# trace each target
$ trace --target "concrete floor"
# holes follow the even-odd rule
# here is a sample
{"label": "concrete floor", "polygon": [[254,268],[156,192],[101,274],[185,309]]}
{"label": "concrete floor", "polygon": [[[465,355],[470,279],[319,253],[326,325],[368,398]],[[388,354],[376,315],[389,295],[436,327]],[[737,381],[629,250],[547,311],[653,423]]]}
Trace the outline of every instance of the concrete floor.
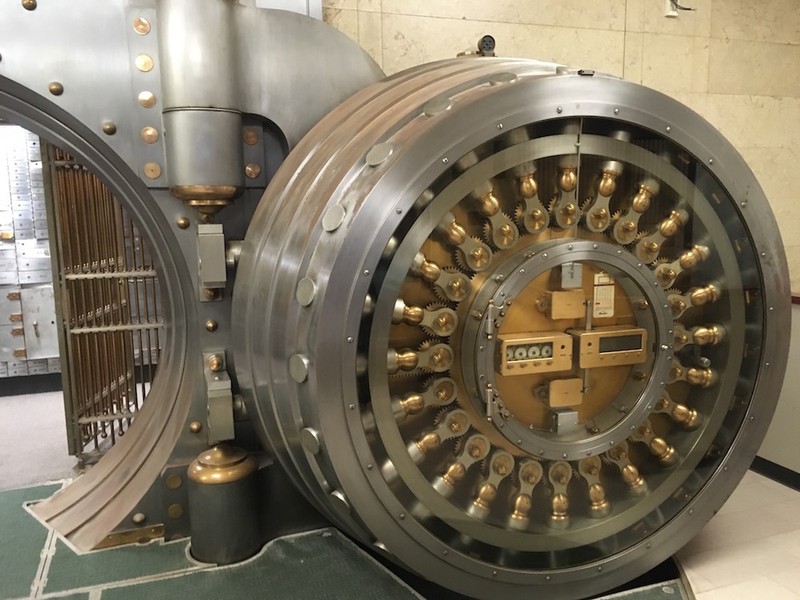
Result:
{"label": "concrete floor", "polygon": [[78,473],[76,459],[68,455],[62,392],[51,392],[39,394],[0,397],[0,490],[16,488],[73,477]]}

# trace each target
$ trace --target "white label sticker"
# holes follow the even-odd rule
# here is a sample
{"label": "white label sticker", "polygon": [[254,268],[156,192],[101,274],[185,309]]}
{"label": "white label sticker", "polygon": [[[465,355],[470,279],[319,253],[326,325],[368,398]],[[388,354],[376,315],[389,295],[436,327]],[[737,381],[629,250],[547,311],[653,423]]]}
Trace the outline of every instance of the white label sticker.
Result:
{"label": "white label sticker", "polygon": [[614,316],[615,298],[614,277],[604,272],[600,272],[594,276],[593,314],[593,318],[605,318]]}

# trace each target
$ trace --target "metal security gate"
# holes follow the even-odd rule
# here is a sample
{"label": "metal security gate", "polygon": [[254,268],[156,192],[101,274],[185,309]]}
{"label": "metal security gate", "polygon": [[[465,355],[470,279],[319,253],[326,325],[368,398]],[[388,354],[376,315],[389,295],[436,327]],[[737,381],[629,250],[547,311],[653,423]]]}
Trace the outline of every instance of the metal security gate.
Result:
{"label": "metal security gate", "polygon": [[56,302],[61,312],[62,373],[67,421],[69,452],[83,461],[96,459],[127,430],[145,398],[154,375],[163,338],[159,283],[147,242],[119,203],[101,181],[62,150],[46,144],[46,188],[51,189],[52,199],[50,203],[54,261],[57,273]]}

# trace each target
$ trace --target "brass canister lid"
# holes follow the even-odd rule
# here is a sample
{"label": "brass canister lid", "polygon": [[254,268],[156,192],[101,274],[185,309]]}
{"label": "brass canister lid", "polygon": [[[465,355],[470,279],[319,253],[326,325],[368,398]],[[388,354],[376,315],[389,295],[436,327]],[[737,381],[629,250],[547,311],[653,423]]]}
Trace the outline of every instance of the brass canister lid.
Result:
{"label": "brass canister lid", "polygon": [[244,450],[240,448],[224,444],[219,444],[201,453],[190,465],[187,472],[190,480],[205,485],[230,483],[241,480],[254,473],[257,469],[257,461]]}

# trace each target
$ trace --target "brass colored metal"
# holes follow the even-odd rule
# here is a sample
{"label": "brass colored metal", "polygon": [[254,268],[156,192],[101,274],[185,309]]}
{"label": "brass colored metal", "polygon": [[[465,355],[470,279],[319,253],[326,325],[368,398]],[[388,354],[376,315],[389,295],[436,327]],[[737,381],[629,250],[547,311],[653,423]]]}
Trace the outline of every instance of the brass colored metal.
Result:
{"label": "brass colored metal", "polygon": [[0,232],[0,240],[7,241],[11,241],[15,239],[15,235],[13,231],[4,231]]}
{"label": "brass colored metal", "polygon": [[238,196],[243,192],[243,187],[228,185],[184,185],[170,187],[170,193],[177,198],[183,201],[188,205],[193,207],[202,214],[213,214],[222,208],[228,205]]}
{"label": "brass colored metal", "polygon": [[[433,283],[437,281],[441,273],[441,269],[436,263],[429,261],[423,256],[421,256],[420,264],[415,271],[425,281],[429,283]],[[415,269],[413,265],[411,269]]]}
{"label": "brass colored metal", "polygon": [[547,402],[551,408],[559,408],[574,407],[580,405],[583,400],[583,382],[581,378],[570,378],[568,379],[557,379],[550,381]]}
{"label": "brass colored metal", "polygon": [[202,293],[204,299],[209,300],[216,300],[219,296],[219,290],[215,288],[203,288]]}
{"label": "brass colored metal", "polygon": [[662,221],[656,231],[640,240],[635,249],[635,253],[639,259],[645,262],[652,262],[657,258],[663,243],[668,239],[675,236],[680,229],[689,222],[689,215],[684,209],[677,209],[672,211],[668,217]]}
{"label": "brass colored metal", "polygon": [[708,345],[716,345],[725,338],[725,330],[719,325],[698,326],[688,330],[681,323],[676,323],[674,327],[674,344],[676,350],[680,349],[687,345],[692,344],[699,346]]}
{"label": "brass colored metal", "polygon": [[651,204],[652,199],[658,190],[658,184],[654,181],[648,181],[639,186],[639,190],[632,200],[630,206],[618,219],[613,229],[613,237],[619,243],[625,245],[632,243],[635,239],[639,220],[642,214],[648,210]]}
{"label": "brass colored metal", "polygon": [[224,444],[220,444],[200,454],[190,465],[188,469],[188,476],[191,481],[202,484],[222,484],[234,482],[243,479],[257,470],[258,464],[255,458],[249,455],[242,449]]}
{"label": "brass colored metal", "polygon": [[657,459],[662,466],[668,467],[673,465],[678,461],[679,456],[676,450],[664,439],[656,435],[653,430],[652,425],[649,419],[638,428],[631,437],[634,441],[642,442],[646,444],[651,452]]}
{"label": "brass colored metal", "polygon": [[701,306],[707,303],[716,301],[720,295],[720,291],[718,287],[713,284],[711,284],[704,287],[691,289],[688,294],[691,300],[692,306]]}
{"label": "brass colored metal", "polygon": [[537,334],[503,334],[498,336],[500,372],[503,375],[526,375],[532,373],[545,373],[569,370],[572,368],[572,349],[573,345],[571,335],[559,332],[537,332]]}
{"label": "brass colored metal", "polygon": [[706,286],[691,289],[685,294],[680,294],[676,292],[668,293],[668,302],[674,319],[680,318],[688,308],[693,307],[702,306],[708,303],[716,302],[720,295],[720,289],[714,284],[710,284]]}
{"label": "brass colored metal", "polygon": [[62,95],[64,91],[64,87],[62,83],[54,81],[48,85],[48,89],[52,95],[57,96]]}
{"label": "brass colored metal", "polygon": [[176,225],[181,229],[187,229],[190,225],[190,220],[186,217],[179,217],[176,221]]}
{"label": "brass colored metal", "polygon": [[487,482],[481,486],[473,502],[474,505],[480,509],[484,510],[488,510],[491,504],[497,495],[497,488],[492,484]]}
{"label": "brass colored metal", "polygon": [[[647,332],[644,328],[615,325],[604,327],[598,327],[589,331],[574,329],[568,331],[574,336],[579,347],[579,366],[583,369],[611,366],[616,366],[640,364],[647,360]],[[609,343],[613,349],[614,340],[623,340],[625,344],[622,350],[603,350],[604,343]]]}
{"label": "brass colored metal", "polygon": [[143,141],[147,143],[152,144],[157,142],[159,138],[159,133],[157,129],[151,126],[146,126],[140,131],[140,136]]}
{"label": "brass colored metal", "polygon": [[442,441],[440,436],[435,431],[427,434],[415,443],[423,455],[427,454],[431,451],[440,446]]}
{"label": "brass colored metal", "polygon": [[22,6],[27,10],[31,11],[36,9],[37,7],[37,0],[22,0]]}
{"label": "brass colored metal", "polygon": [[688,430],[693,430],[699,427],[703,419],[701,414],[697,410],[688,408],[684,405],[675,403],[673,407],[671,414],[675,421],[679,423],[684,428]]}
{"label": "brass colored metal", "polygon": [[142,17],[137,17],[133,22],[133,28],[136,33],[140,35],[146,35],[150,33],[151,29],[151,24],[146,18]]}
{"label": "brass colored metal", "polygon": [[630,460],[627,442],[621,442],[606,452],[605,456],[609,461],[617,466],[620,472],[621,477],[631,492],[637,495],[641,495],[648,491],[648,487],[646,481],[640,474],[638,469]]}
{"label": "brass colored metal", "polygon": [[173,490],[180,488],[183,482],[182,476],[176,474],[172,474],[165,479],[165,484],[168,489]]}
{"label": "brass colored metal", "polygon": [[710,325],[705,327],[696,327],[692,329],[692,339],[695,345],[716,345],[725,337],[724,329],[719,325]]}
{"label": "brass colored metal", "polygon": [[608,225],[610,221],[610,214],[607,208],[601,208],[596,211],[591,211],[589,215],[590,222],[595,228],[600,229],[605,229]]}
{"label": "brass colored metal", "polygon": [[24,336],[24,328],[12,328],[11,331],[11,335],[17,337]]}
{"label": "brass colored metal", "polygon": [[559,185],[564,192],[571,192],[575,190],[577,186],[577,169],[573,167],[570,167],[561,169],[561,174],[559,180]]}
{"label": "brass colored metal", "polygon": [[223,356],[218,354],[213,354],[208,360],[208,368],[213,372],[218,372],[224,370],[224,360]]}
{"label": "brass colored metal", "polygon": [[243,130],[243,140],[245,144],[250,145],[254,145],[259,142],[260,137],[258,132],[254,129],[249,128]]}
{"label": "brass colored metal", "polygon": [[692,268],[707,259],[710,255],[710,249],[704,246],[694,245],[692,249],[682,254],[679,260],[680,267],[685,270]]}
{"label": "brass colored metal", "polygon": [[205,329],[210,332],[213,332],[217,330],[218,326],[218,325],[217,321],[210,319],[206,321],[205,325]]}
{"label": "brass colored metal", "polygon": [[163,524],[158,524],[151,527],[120,531],[116,531],[106,536],[105,539],[95,546],[94,550],[98,550],[137,543],[146,543],[152,540],[163,538],[165,534],[165,528]]}
{"label": "brass colored metal", "polygon": [[520,177],[518,181],[518,189],[521,196],[526,199],[534,198],[537,195],[538,187],[534,177],[534,173],[529,173]]}
{"label": "brass colored metal", "polygon": [[140,54],[135,57],[134,63],[136,67],[139,71],[145,72],[149,72],[153,69],[154,65],[154,61],[149,55],[145,54]]}
{"label": "brass colored metal", "polygon": [[616,179],[618,175],[616,172],[604,171],[602,175],[601,180],[598,185],[598,191],[602,196],[609,197],[616,191]]}
{"label": "brass colored metal", "polygon": [[448,241],[455,246],[459,246],[465,242],[467,238],[466,232],[463,226],[460,225],[450,213],[451,219],[441,230]]}
{"label": "brass colored metal", "polygon": [[563,461],[559,461],[551,464],[548,474],[548,478],[553,489],[553,496],[551,500],[551,512],[549,516],[549,524],[553,527],[563,528],[567,526],[570,520],[569,509],[569,500],[567,494],[567,486],[573,475],[573,470],[569,463]]}
{"label": "brass colored metal", "polygon": [[390,351],[390,354],[394,352],[394,363],[397,369],[393,369],[390,365],[390,372],[395,372],[399,370],[409,371],[415,369],[418,365],[418,357],[417,353],[411,350],[406,350],[398,352]]}
{"label": "brass colored metal", "polygon": [[489,217],[497,214],[500,210],[500,203],[498,199],[494,194],[492,190],[479,198],[478,201],[479,209],[483,215]]}
{"label": "brass colored metal", "polygon": [[678,276],[684,271],[693,268],[705,260],[710,256],[710,249],[704,246],[696,245],[693,248],[685,252],[676,260],[669,263],[663,264],[657,268],[655,273],[657,281],[663,287],[668,287],[673,285]]}
{"label": "brass colored metal", "polygon": [[491,257],[490,253],[483,247],[479,246],[472,250],[469,255],[469,259],[471,264],[475,265],[475,270],[479,271],[484,269],[489,265]]}
{"label": "brass colored metal", "polygon": [[508,520],[509,527],[519,530],[523,530],[527,528],[529,523],[529,514],[533,506],[532,497],[534,487],[543,479],[543,468],[541,464],[534,460],[530,459],[524,459],[519,466],[519,490],[513,498],[513,511]]}
{"label": "brass colored metal", "polygon": [[117,131],[117,127],[115,123],[108,121],[102,124],[102,131],[107,135],[114,135]]}
{"label": "brass colored metal", "polygon": [[23,321],[23,317],[22,313],[13,313],[9,315],[9,321],[13,323],[14,322],[21,322]]}
{"label": "brass colored metal", "polygon": [[705,369],[691,368],[686,371],[686,380],[693,385],[697,385],[701,387],[706,388],[713,386],[718,380],[718,375],[713,369],[709,368]]}
{"label": "brass colored metal", "polygon": [[578,465],[578,472],[582,478],[586,480],[588,487],[588,497],[590,504],[590,516],[598,518],[607,516],[610,510],[610,504],[606,496],[605,488],[600,479],[600,474],[602,467],[601,459],[597,456],[593,456],[581,460]]}
{"label": "brass colored metal", "polygon": [[131,521],[132,519],[133,523],[138,525],[143,523],[146,519],[146,515],[144,513],[138,512],[133,515]]}
{"label": "brass colored metal", "polygon": [[684,405],[674,402],[666,391],[664,391],[656,406],[655,412],[666,413],[685,430],[692,430],[696,429],[702,424],[703,418],[699,412]]}
{"label": "brass colored metal", "polygon": [[143,91],[138,94],[137,100],[140,105],[145,108],[150,108],[154,107],[157,101],[156,95],[149,91]]}
{"label": "brass colored metal", "polygon": [[202,423],[198,421],[192,421],[189,426],[189,429],[191,433],[199,433],[202,431],[203,427]]}
{"label": "brass colored metal", "polygon": [[400,405],[405,415],[412,415],[420,413],[425,408],[425,398],[420,394],[409,394],[400,401]]}
{"label": "brass colored metal", "polygon": [[253,179],[258,178],[261,173],[261,168],[258,164],[254,163],[248,163],[245,167],[245,173],[248,178]]}
{"label": "brass colored metal", "polygon": [[575,224],[578,218],[578,209],[576,205],[572,202],[568,202],[560,209],[560,213],[561,217],[560,222],[561,224],[569,226]]}
{"label": "brass colored metal", "polygon": [[549,314],[551,320],[569,319],[580,319],[586,314],[586,295],[582,288],[573,290],[553,291],[547,291]]}
{"label": "brass colored metal", "polygon": [[162,172],[161,167],[158,163],[153,162],[149,162],[144,165],[143,171],[146,177],[150,179],[156,179],[160,177]]}
{"label": "brass colored metal", "polygon": [[463,478],[466,473],[466,468],[461,462],[454,462],[448,469],[442,478],[450,487],[454,487]]}
{"label": "brass colored metal", "polygon": [[15,349],[13,352],[13,356],[16,358],[26,358],[27,354],[26,350],[24,349]]}
{"label": "brass colored metal", "polygon": [[182,505],[176,503],[171,505],[167,509],[167,515],[172,519],[178,519],[182,517],[184,513],[184,509]]}
{"label": "brass colored metal", "polygon": [[652,198],[655,194],[654,190],[646,185],[641,185],[639,191],[632,201],[631,208],[638,213],[644,213],[649,209]]}
{"label": "brass colored metal", "polygon": [[7,293],[7,299],[10,301],[17,301],[21,299],[21,293],[18,291],[13,291],[15,292],[11,292]]}

